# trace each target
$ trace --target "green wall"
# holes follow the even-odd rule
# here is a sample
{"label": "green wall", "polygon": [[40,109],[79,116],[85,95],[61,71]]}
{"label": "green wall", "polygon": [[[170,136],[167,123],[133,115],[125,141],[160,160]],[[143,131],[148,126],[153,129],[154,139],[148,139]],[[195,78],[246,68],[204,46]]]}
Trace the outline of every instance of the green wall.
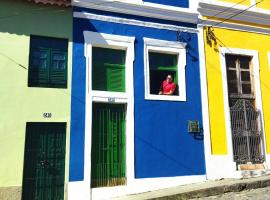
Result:
{"label": "green wall", "polygon": [[[69,147],[70,107],[71,82],[72,22],[72,9],[55,6],[29,3],[27,1],[11,0],[1,0],[0,3],[0,113],[0,187],[22,186],[23,164],[26,122],[67,122],[67,147]],[[29,40],[31,34],[36,35],[65,38],[69,38],[68,73],[68,89],[63,89],[41,88],[27,87],[28,74]],[[66,148],[66,183],[68,174],[68,159],[69,155],[68,148]],[[52,118],[48,119],[42,117],[45,112],[52,113]]]}

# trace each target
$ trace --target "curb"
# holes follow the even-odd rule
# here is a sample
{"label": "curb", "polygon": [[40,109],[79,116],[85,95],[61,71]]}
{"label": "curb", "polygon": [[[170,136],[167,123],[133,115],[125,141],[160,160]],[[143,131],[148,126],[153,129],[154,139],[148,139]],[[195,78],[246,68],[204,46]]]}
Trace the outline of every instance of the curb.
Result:
{"label": "curb", "polygon": [[[266,176],[268,177],[255,178],[253,178],[257,180],[247,179],[238,180],[239,182],[237,183],[225,184],[227,183],[218,186],[214,186],[201,189],[196,189],[191,191],[185,192],[181,192],[177,194],[169,195],[161,197],[151,198],[149,199],[154,200],[180,200],[185,199],[198,198],[210,196],[214,196],[230,192],[240,192],[246,190],[254,189],[258,188],[262,188],[270,186],[270,176]],[[235,182],[237,182],[237,180],[235,180]]]}

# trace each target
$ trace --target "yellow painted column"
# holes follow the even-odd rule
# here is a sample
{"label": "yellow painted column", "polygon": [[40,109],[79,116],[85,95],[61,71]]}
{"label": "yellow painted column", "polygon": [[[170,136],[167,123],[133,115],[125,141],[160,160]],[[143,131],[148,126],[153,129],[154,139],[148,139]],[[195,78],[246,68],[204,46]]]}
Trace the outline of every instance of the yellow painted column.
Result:
{"label": "yellow painted column", "polygon": [[212,154],[217,155],[223,155],[227,154],[227,146],[225,126],[224,106],[224,102],[222,86],[222,76],[220,64],[219,53],[216,48],[218,47],[212,42],[207,40],[207,32],[205,28],[204,34],[205,48],[206,62],[207,80],[208,88],[209,110],[210,125],[211,141]]}

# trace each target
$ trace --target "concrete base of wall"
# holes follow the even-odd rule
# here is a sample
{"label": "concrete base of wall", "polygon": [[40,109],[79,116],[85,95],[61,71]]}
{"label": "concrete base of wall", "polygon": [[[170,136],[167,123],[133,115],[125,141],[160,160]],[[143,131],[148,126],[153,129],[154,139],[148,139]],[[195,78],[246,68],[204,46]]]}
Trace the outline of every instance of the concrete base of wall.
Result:
{"label": "concrete base of wall", "polygon": [[0,199],[3,200],[21,200],[22,187],[18,186],[13,186],[15,187],[0,187]]}

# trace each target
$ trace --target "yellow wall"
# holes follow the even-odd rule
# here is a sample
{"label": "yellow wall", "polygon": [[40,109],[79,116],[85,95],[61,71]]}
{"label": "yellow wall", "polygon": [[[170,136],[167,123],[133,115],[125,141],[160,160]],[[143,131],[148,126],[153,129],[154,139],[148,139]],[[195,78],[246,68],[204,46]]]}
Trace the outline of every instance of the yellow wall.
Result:
{"label": "yellow wall", "polygon": [[204,34],[206,61],[207,77],[210,119],[211,142],[212,146],[212,154],[220,155],[227,154],[227,146],[225,124],[224,103],[222,79],[220,53],[217,51],[221,46],[231,48],[236,48],[248,50],[255,50],[259,52],[260,76],[261,81],[262,99],[266,140],[267,145],[266,146],[267,153],[270,153],[270,83],[270,68],[267,56],[270,51],[270,35],[266,35],[253,33],[244,32],[218,28],[214,28],[214,34],[219,40],[216,45],[212,42],[212,48],[208,42],[207,44],[206,35],[206,28]]}
{"label": "yellow wall", "polygon": [[[264,0],[264,1],[258,4],[257,7],[259,8],[266,9],[270,10],[270,0]],[[260,2],[262,0],[256,0],[256,2]]]}
{"label": "yellow wall", "polygon": [[249,6],[250,4],[250,0],[243,1],[242,3],[239,4],[239,2],[241,2],[241,0],[218,0],[221,2],[226,2],[234,4],[244,5]]}
{"label": "yellow wall", "polygon": [[[252,6],[251,5],[253,2],[251,0],[247,0],[243,2],[240,1],[242,0],[218,0],[219,2],[223,2],[242,5],[248,6]],[[270,10],[270,0],[264,0],[263,2],[259,3],[261,0],[256,0],[256,3],[258,3],[258,5],[256,5],[256,7],[264,9],[266,9]],[[240,2],[242,3],[239,3]]]}

